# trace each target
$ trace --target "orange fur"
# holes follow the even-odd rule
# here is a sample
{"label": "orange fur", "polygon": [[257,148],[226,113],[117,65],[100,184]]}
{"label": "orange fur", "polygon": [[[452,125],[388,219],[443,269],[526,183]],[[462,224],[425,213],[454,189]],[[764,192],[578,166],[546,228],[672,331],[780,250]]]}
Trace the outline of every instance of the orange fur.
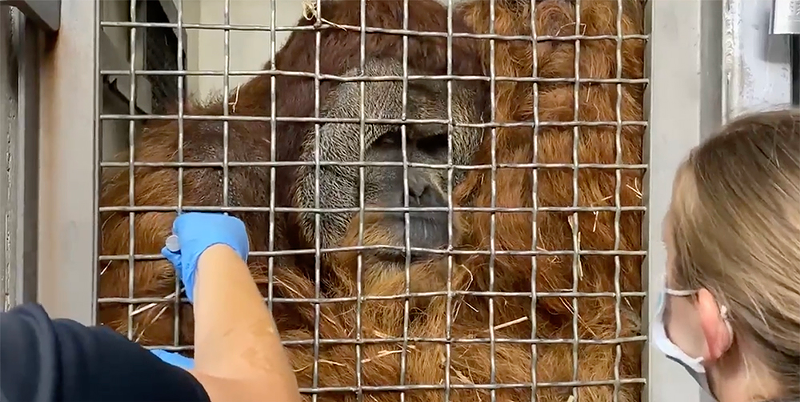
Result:
{"label": "orange fur", "polygon": [[[485,401],[491,396],[486,384],[503,384],[495,393],[498,401],[530,400],[534,381],[539,401],[566,401],[571,392],[570,386],[540,386],[557,382],[590,381],[614,384],[616,360],[620,360],[619,379],[640,377],[641,343],[615,344],[617,309],[615,297],[516,296],[477,294],[486,291],[530,293],[533,273],[537,292],[556,292],[572,288],[575,269],[579,267],[578,292],[615,292],[615,276],[619,266],[619,292],[641,291],[641,256],[583,255],[577,263],[570,254],[537,256],[458,254],[450,261],[445,258],[412,265],[407,274],[404,265],[364,257],[361,266],[385,265],[384,269],[362,270],[360,329],[357,312],[358,252],[332,253],[331,273],[324,278],[326,293],[319,296],[345,300],[320,302],[318,319],[312,302],[275,303],[275,315],[301,387],[331,388],[318,394],[321,401],[355,401],[359,367],[362,387],[405,387],[408,401],[443,401],[446,381],[451,384],[451,401]],[[581,251],[615,250],[615,212],[537,212],[522,212],[459,212],[456,217],[460,237],[453,242],[459,251],[491,250],[490,235],[494,226],[495,251],[566,251],[574,249],[571,221],[576,214]],[[472,170],[453,193],[456,206],[492,207],[525,208],[573,207],[573,171],[571,167],[542,167],[536,170],[519,168]],[[574,114],[573,83],[539,83],[536,98],[532,82],[497,82],[495,88],[496,122],[532,122],[536,111],[540,122],[571,122]],[[539,127],[535,154],[532,128],[504,127],[496,129],[494,150],[496,163],[573,163],[574,130],[569,125]],[[581,168],[577,175],[578,207],[615,206],[615,188],[620,187],[619,206],[641,206],[641,170],[620,170],[621,183],[617,184],[615,168]],[[586,122],[617,121],[617,84],[584,83],[578,89],[578,120]],[[616,164],[616,126],[582,126],[578,128],[578,163]],[[581,78],[616,79],[616,40],[581,40],[579,68]],[[533,77],[533,49],[531,41],[495,41],[496,76]],[[546,78],[574,78],[574,41],[554,41],[537,44],[538,76]],[[574,34],[574,6],[562,0],[544,0],[535,5],[537,35],[568,36]],[[616,0],[582,0],[580,29],[588,36],[616,35]],[[316,298],[314,279],[301,269],[279,261],[273,275],[275,294],[295,299]],[[530,35],[530,2],[497,0],[495,33],[509,35]],[[619,251],[641,251],[642,212],[622,211],[619,215]],[[621,128],[620,140],[623,164],[642,164],[643,127],[628,125]],[[643,120],[643,84],[621,85],[620,120]],[[644,41],[631,39],[622,42],[622,78],[642,78]],[[621,297],[619,337],[639,336],[641,299]],[[488,33],[489,0],[473,0],[457,10],[479,32]],[[643,33],[643,6],[638,0],[623,0],[622,33]],[[613,401],[614,385],[581,386],[577,391],[580,401]],[[365,213],[363,245],[385,244],[375,216]],[[364,391],[364,399],[379,402],[401,400],[397,391]],[[620,385],[619,401],[628,402],[639,400],[639,385]],[[356,216],[341,246],[357,246],[359,221]],[[492,163],[490,135],[474,163]],[[251,264],[258,282],[265,282],[263,260]],[[603,341],[577,346],[555,340],[577,338]],[[451,272],[449,288],[457,293],[448,298],[441,272]],[[147,233],[146,238],[163,239],[167,227]],[[490,65],[488,43],[482,50],[486,72]],[[321,342],[316,356],[313,345],[316,331]],[[476,342],[493,334],[498,343]],[[163,279],[150,273],[140,283]],[[191,342],[191,331],[187,328],[181,342]],[[430,292],[423,296],[406,295],[407,286],[413,293]],[[164,342],[163,334],[147,342]],[[120,322],[111,322],[120,331],[126,330]],[[497,182],[494,197],[489,182]],[[532,346],[531,338],[545,341]],[[172,290],[161,286],[162,296]],[[325,342],[345,338],[348,342]]]}
{"label": "orange fur", "polygon": [[[619,358],[619,379],[640,377],[641,342],[612,343],[617,331],[616,300],[612,297],[562,297],[537,297],[533,315],[530,297],[497,296],[492,303],[484,295],[455,295],[451,302],[450,384],[491,384],[489,343],[463,343],[458,340],[489,338],[489,304],[493,303],[495,339],[531,339],[535,320],[535,337],[552,341],[536,346],[536,383],[596,382],[605,384],[578,388],[579,401],[608,401],[613,399],[616,362]],[[404,298],[362,301],[361,339],[390,339],[385,343],[365,342],[361,349],[361,386],[398,386],[404,352],[402,342],[405,314]],[[446,347],[440,341],[446,337],[448,301],[445,296],[409,297],[408,339],[436,339],[440,342],[409,341],[405,354],[405,385],[442,385],[445,380]],[[495,162],[506,164],[534,162],[572,164],[574,127],[546,126],[538,128],[538,151],[534,158],[532,128],[500,128],[496,131]],[[524,343],[495,343],[495,383],[510,385],[495,392],[498,400],[529,400],[531,393],[532,346]],[[321,347],[318,368],[319,387],[356,387],[356,349],[349,344]],[[498,82],[496,88],[496,120],[500,122],[533,122],[534,85],[522,82]],[[497,168],[495,174],[497,207],[533,208],[533,169]],[[616,170],[607,168],[579,169],[577,203],[578,207],[615,206]],[[532,251],[533,215],[529,213],[495,213],[495,251]],[[616,164],[616,126],[580,126],[577,155],[579,163]],[[569,168],[539,168],[535,195],[538,207],[573,207],[573,170]],[[615,212],[577,212],[581,250],[613,251],[615,240]],[[612,84],[583,84],[579,89],[579,121],[616,121],[617,86]],[[494,292],[531,292],[531,256],[497,255],[494,259]],[[536,218],[537,250],[573,250],[571,212],[539,212]],[[616,258],[612,255],[582,255],[577,291],[590,293],[615,292]],[[545,123],[573,121],[573,83],[538,84],[538,118]],[[607,80],[616,77],[615,41],[585,39],[581,44],[580,76]],[[553,292],[572,288],[575,263],[569,254],[536,256],[536,291]],[[483,254],[455,258],[451,281],[451,290],[488,291],[490,258]],[[531,77],[533,51],[530,42],[496,41],[496,76]],[[321,310],[320,339],[356,339],[356,307],[350,302],[327,305]],[[539,75],[548,78],[574,77],[574,43],[552,42],[537,47]],[[491,214],[465,211],[458,216],[462,234],[457,247],[462,250],[490,250]],[[562,28],[574,21],[574,8],[564,1],[546,0],[537,5],[537,34],[563,36],[574,33]],[[605,0],[583,1],[581,19],[587,36],[616,34],[616,2]],[[456,190],[456,204],[490,208],[492,171],[473,171]],[[496,33],[510,35],[530,34],[529,8],[515,6],[521,2],[499,1],[496,8]],[[396,296],[405,294],[405,269],[384,269],[382,278],[365,278],[362,295]],[[619,218],[619,251],[641,251],[641,211],[622,211]],[[411,286],[417,292],[444,290],[444,285],[435,273],[448,268],[445,260],[410,268]],[[621,297],[619,338],[630,338],[640,334],[641,299]],[[622,78],[642,78],[644,42],[626,39],[622,45]],[[619,292],[641,291],[641,256],[619,256]],[[622,164],[641,164],[643,128],[630,125],[621,128]],[[643,85],[622,85],[621,121],[642,121]],[[621,170],[619,206],[641,206],[641,170]],[[312,387],[314,358],[311,346],[291,346],[290,350],[301,386]],[[340,253],[340,280],[341,297],[357,294],[352,284],[357,252]],[[642,10],[640,2],[624,1],[623,34],[642,34]],[[487,1],[469,2],[460,10],[479,32],[487,32]],[[565,401],[571,392],[569,386],[537,388],[537,398],[546,401]],[[452,400],[483,400],[491,396],[488,390],[452,389]],[[443,390],[408,390],[407,400],[443,400]],[[620,401],[636,401],[641,396],[638,384],[619,386]],[[553,339],[574,339],[573,326],[577,327],[579,338],[597,342],[576,347]],[[487,141],[475,164],[491,164],[491,143]],[[355,400],[353,393],[321,393],[324,400]],[[370,400],[399,400],[398,393],[369,393]],[[313,330],[293,330],[287,337],[313,339]],[[356,245],[357,220],[343,245]],[[364,245],[381,244],[380,235],[364,236]],[[483,50],[488,69],[488,45]],[[370,267],[381,262],[364,260]],[[577,305],[577,323],[573,322]]]}

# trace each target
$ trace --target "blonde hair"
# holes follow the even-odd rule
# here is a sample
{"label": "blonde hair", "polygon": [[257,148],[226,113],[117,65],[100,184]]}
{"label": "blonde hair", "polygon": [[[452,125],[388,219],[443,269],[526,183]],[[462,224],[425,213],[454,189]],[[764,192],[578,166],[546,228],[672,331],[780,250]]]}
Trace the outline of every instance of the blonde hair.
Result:
{"label": "blonde hair", "polygon": [[785,110],[753,114],[740,118],[724,127],[719,134],[695,148],[679,169],[674,186],[670,212],[672,237],[676,252],[674,275],[670,277],[671,286],[683,289],[708,289],[720,304],[727,307],[736,345],[744,359],[756,359],[769,370],[788,395],[800,395],[800,110]]}

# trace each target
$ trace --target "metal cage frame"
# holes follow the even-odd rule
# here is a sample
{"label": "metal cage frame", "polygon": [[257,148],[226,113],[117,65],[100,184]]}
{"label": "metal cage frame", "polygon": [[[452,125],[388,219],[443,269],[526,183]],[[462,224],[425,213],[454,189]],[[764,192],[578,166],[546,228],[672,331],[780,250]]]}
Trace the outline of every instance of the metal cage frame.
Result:
{"label": "metal cage frame", "polygon": [[[0,37],[0,93],[11,90],[8,82],[19,79],[15,103],[6,99],[0,105],[0,126],[9,141],[0,141],[0,146],[6,155],[2,180],[2,206],[7,215],[2,277],[8,305],[38,299],[53,317],[68,317],[86,324],[95,323],[98,201],[98,176],[100,148],[99,128],[100,100],[97,95],[100,84],[100,1],[66,0],[50,3],[61,12],[44,11],[36,0],[2,1],[18,8],[18,25],[10,26],[5,7],[0,9],[0,34],[14,32],[26,40],[15,44]],[[661,221],[670,200],[672,174],[688,151],[700,142],[714,127],[742,108],[747,88],[776,87],[784,77],[762,74],[742,84],[742,69],[758,61],[753,50],[760,45],[742,23],[748,16],[747,8],[760,7],[742,0],[649,0],[647,7],[649,40],[646,66],[649,80],[646,110],[649,120],[645,146],[646,174],[644,246],[646,250],[644,288],[650,295],[658,291],[666,257],[660,246]],[[689,402],[704,400],[705,396],[681,368],[647,347],[643,355],[644,378],[648,381],[642,398],[651,402],[682,400]],[[36,27],[45,32],[58,30],[58,41],[40,40]],[[655,299],[647,298],[643,328],[647,328],[648,318],[655,307]],[[4,68],[16,62],[18,69]],[[9,57],[16,49],[18,60]],[[38,77],[38,88],[31,83]]]}

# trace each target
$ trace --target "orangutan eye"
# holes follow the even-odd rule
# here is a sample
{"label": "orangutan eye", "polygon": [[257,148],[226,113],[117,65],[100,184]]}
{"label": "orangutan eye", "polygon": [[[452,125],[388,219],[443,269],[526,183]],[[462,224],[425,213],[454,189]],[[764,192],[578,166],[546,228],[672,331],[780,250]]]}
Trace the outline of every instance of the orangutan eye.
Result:
{"label": "orangutan eye", "polygon": [[437,135],[431,136],[423,138],[417,141],[417,147],[422,151],[429,154],[434,155],[447,150],[448,142],[447,134],[439,134]]}
{"label": "orangutan eye", "polygon": [[383,147],[391,147],[400,146],[402,138],[401,139],[401,134],[399,130],[395,131],[392,131],[381,136],[373,142],[372,146]]}

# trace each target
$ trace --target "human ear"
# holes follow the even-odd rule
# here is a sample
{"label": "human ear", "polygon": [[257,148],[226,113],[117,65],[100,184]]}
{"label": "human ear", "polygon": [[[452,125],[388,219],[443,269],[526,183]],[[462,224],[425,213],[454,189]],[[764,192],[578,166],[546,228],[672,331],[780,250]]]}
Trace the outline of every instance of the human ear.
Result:
{"label": "human ear", "polygon": [[706,289],[700,289],[697,294],[697,300],[696,304],[701,326],[706,343],[705,350],[703,354],[704,360],[709,361],[713,361],[718,359],[730,348],[731,342],[731,335],[720,308],[712,294]]}

